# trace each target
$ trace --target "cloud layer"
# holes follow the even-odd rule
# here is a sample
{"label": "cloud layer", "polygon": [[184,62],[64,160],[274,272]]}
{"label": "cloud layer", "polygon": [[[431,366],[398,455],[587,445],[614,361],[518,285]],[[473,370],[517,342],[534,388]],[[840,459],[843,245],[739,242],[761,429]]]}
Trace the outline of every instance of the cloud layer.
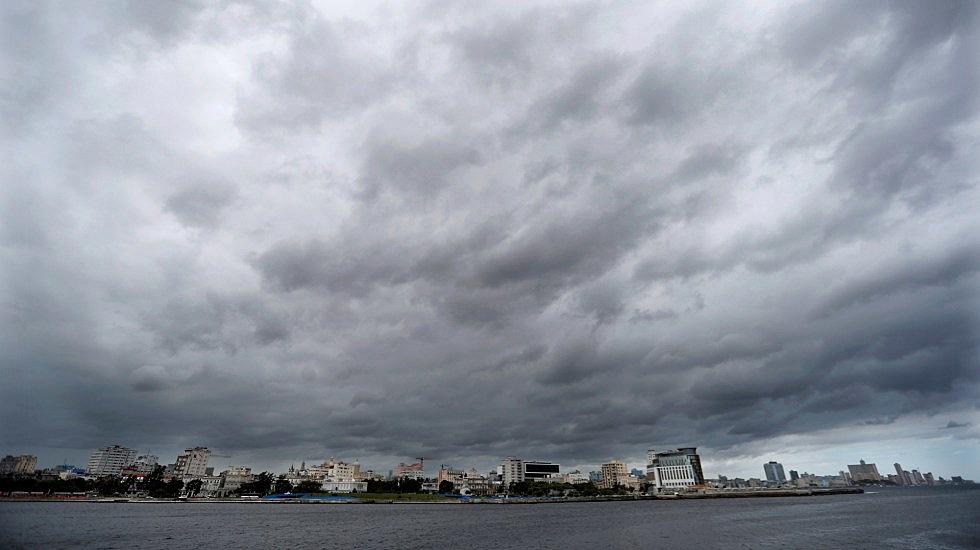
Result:
{"label": "cloud layer", "polygon": [[908,418],[935,417],[927,436],[976,443],[980,394],[980,211],[977,71],[980,37],[977,5],[969,2],[907,3],[639,6],[619,3],[531,4],[494,10],[477,3],[384,4],[344,11],[302,3],[73,5],[14,1],[3,6],[2,179],[0,200],[0,441],[19,448],[87,449],[113,442],[169,448],[202,443],[265,463],[330,454],[386,461],[420,456],[485,464],[510,453],[591,465],[613,456],[638,457],[646,447],[688,444],[708,447],[719,460],[750,454],[769,441],[876,425],[879,440],[906,435]]}

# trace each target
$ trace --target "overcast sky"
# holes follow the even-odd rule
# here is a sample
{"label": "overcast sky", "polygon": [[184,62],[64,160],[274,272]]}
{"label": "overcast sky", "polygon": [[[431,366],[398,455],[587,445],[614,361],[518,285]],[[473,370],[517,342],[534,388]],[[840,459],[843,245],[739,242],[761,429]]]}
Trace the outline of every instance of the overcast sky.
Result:
{"label": "overcast sky", "polygon": [[980,6],[974,2],[666,3],[406,3],[4,2],[0,60],[0,453],[38,453],[41,466],[85,460],[92,448],[117,443],[172,458],[184,446],[203,445],[258,470],[338,455],[384,471],[412,458],[486,470],[508,454],[590,468],[613,457],[639,466],[648,447],[699,446],[709,475],[763,476],[761,463],[776,458],[792,469],[834,473],[858,459],[980,478],[980,89]]}

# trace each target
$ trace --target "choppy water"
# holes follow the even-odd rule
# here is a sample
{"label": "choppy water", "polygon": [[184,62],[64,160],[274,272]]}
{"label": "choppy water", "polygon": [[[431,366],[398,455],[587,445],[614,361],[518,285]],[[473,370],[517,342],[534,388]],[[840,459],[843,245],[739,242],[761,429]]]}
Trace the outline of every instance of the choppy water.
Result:
{"label": "choppy water", "polygon": [[980,490],[923,488],[919,489],[883,489],[873,494],[791,498],[575,503],[536,505],[443,505],[423,504],[329,505],[196,504],[0,503],[0,548],[51,548],[74,547],[123,548],[289,547],[296,548],[843,548],[980,548]]}

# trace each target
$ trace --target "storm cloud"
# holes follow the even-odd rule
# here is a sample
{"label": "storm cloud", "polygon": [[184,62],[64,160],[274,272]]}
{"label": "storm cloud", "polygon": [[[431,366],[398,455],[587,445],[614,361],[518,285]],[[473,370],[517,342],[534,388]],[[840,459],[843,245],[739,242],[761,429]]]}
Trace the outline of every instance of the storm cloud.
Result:
{"label": "storm cloud", "polygon": [[924,437],[977,456],[980,391],[980,85],[980,10],[973,2],[637,5],[617,2],[534,3],[495,8],[471,2],[385,3],[346,9],[314,3],[5,3],[2,8],[0,215],[0,437],[8,453],[39,449],[83,458],[91,448],[114,443],[165,450],[205,444],[261,467],[332,456],[355,457],[377,469],[414,457],[483,468],[510,454],[591,466],[612,457],[637,461],[647,447],[703,446],[708,466],[835,445],[847,430],[867,435],[868,457],[890,440]]}

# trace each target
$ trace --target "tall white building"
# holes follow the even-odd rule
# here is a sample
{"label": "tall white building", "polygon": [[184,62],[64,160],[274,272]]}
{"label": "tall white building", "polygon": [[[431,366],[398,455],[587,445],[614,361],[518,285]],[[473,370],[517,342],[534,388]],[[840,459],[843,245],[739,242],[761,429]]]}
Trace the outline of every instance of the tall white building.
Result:
{"label": "tall white building", "polygon": [[91,455],[86,467],[86,473],[91,476],[101,477],[102,476],[119,475],[123,468],[133,463],[137,453],[136,450],[116,445],[95,450]]}
{"label": "tall white building", "polygon": [[508,457],[503,459],[498,469],[504,488],[508,487],[512,483],[521,482],[525,480],[524,467],[523,460],[515,457]]}
{"label": "tall white building", "polygon": [[174,476],[181,477],[200,478],[206,475],[207,466],[210,455],[210,450],[206,447],[196,447],[186,449],[183,453],[178,455],[175,464]]}
{"label": "tall white building", "polygon": [[692,447],[658,452],[652,449],[647,451],[647,479],[652,480],[658,490],[679,488],[705,484],[700,457],[696,452],[696,448]]}

